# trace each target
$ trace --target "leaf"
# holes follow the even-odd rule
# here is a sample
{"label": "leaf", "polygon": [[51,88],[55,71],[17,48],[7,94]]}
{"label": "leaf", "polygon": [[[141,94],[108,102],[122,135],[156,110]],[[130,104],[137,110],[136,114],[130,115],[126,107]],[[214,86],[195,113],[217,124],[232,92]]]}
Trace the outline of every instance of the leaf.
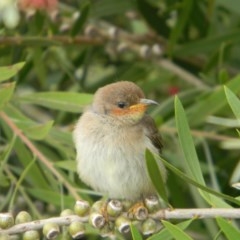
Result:
{"label": "leaf", "polygon": [[92,99],[92,95],[91,94],[68,92],[39,92],[41,93],[36,93],[21,97],[20,100],[23,101],[27,103],[35,104],[46,107],[52,109],[78,113],[82,111],[85,106],[91,103]]}
{"label": "leaf", "polygon": [[[165,160],[161,158],[161,159],[165,166],[173,172],[178,176],[188,183],[192,184],[192,185],[197,187],[205,191],[214,195],[215,196],[220,197],[231,202],[236,204],[240,206],[240,199],[234,198],[230,196],[216,191],[201,184],[197,182],[179,170]],[[215,207],[231,207],[231,206],[224,202],[221,202],[217,204],[214,202],[215,203]],[[213,201],[213,196],[211,198]]]}
{"label": "leaf", "polygon": [[61,199],[63,199],[64,205],[64,207],[72,208],[75,202],[74,198],[71,196],[61,195],[61,193],[55,192],[51,190],[46,190],[37,188],[31,189],[30,188],[26,190],[33,196],[40,200],[41,200],[47,203],[54,204],[54,205],[62,207],[61,203]]}
{"label": "leaf", "polygon": [[25,64],[25,62],[22,62],[9,66],[0,67],[0,82],[4,81],[9,79],[15,75],[22,69]]}
{"label": "leaf", "polygon": [[0,90],[0,109],[2,109],[10,100],[13,94],[15,87],[15,83],[9,83],[7,84],[2,84]]}
{"label": "leaf", "polygon": [[89,14],[90,7],[90,3],[88,3],[84,5],[80,11],[80,14],[76,21],[75,21],[73,26],[71,30],[71,36],[76,36],[82,28],[87,19],[87,18]]}
{"label": "leaf", "polygon": [[[41,140],[43,139],[47,136],[53,125],[54,121],[48,121],[47,123],[41,124],[37,124],[35,123],[31,125],[33,126],[22,126],[21,128],[28,137],[35,140]],[[17,125],[19,126],[18,123]]]}
{"label": "leaf", "polygon": [[194,239],[190,237],[190,236],[185,233],[184,232],[182,229],[175,225],[169,222],[162,220],[162,222],[163,224],[174,238],[174,239],[179,240],[192,240]]}
{"label": "leaf", "polygon": [[240,4],[239,0],[229,0],[227,1],[223,0],[220,0],[216,1],[216,7],[218,6],[223,7],[234,13],[240,14]]}
{"label": "leaf", "polygon": [[143,16],[146,21],[155,31],[164,36],[168,36],[170,31],[169,32],[169,27],[167,26],[165,17],[160,15],[159,12],[159,8],[155,6],[152,5],[149,1],[143,0],[137,0],[136,2],[139,10],[140,12]]}
{"label": "leaf", "polygon": [[183,107],[177,96],[175,99],[175,115],[176,125],[180,142],[181,148],[184,154],[185,166],[186,171],[187,169],[187,174],[188,174],[194,179],[203,185],[205,185],[205,183],[200,166],[197,154],[195,148],[186,117]]}
{"label": "leaf", "polygon": [[225,219],[218,217],[217,216],[216,220],[218,224],[221,229],[221,230],[229,240],[239,240],[240,238],[240,231],[233,226],[234,225],[230,223],[230,222]]}
{"label": "leaf", "polygon": [[[126,0],[117,1],[107,0],[103,0],[99,1],[94,1],[94,4],[92,4],[91,11],[91,17],[98,18],[114,15],[119,14],[123,14],[127,12],[129,10],[133,9],[134,5],[132,1]],[[93,2],[92,0],[91,2]]]}
{"label": "leaf", "polygon": [[5,165],[6,165],[9,158],[13,150],[14,145],[16,140],[16,135],[14,135],[10,141],[8,143],[6,147],[4,147],[4,151],[3,152],[0,156],[0,186],[5,187],[9,186],[9,178],[5,176],[3,172]]}
{"label": "leaf", "polygon": [[180,17],[179,15],[178,20],[176,24],[171,32],[170,37],[168,53],[169,52],[171,56],[172,55],[172,51],[175,45],[183,32],[185,27],[188,22],[189,17],[193,6],[193,0],[183,0],[181,4]]}
{"label": "leaf", "polygon": [[[157,240],[161,239],[168,240],[172,240],[172,235],[170,235],[169,230],[168,232],[167,228],[165,228],[160,231],[160,232],[155,234],[149,238],[147,239],[150,240]],[[176,226],[182,230],[185,230],[194,220],[195,219],[190,219],[179,223],[174,226]]]}
{"label": "leaf", "polygon": [[143,239],[140,233],[137,228],[134,224],[132,224],[130,225],[132,237],[133,240],[142,240]]}
{"label": "leaf", "polygon": [[59,161],[54,163],[55,166],[65,170],[68,170],[72,172],[76,172],[77,170],[76,161],[70,160],[65,160],[63,161]]}
{"label": "leaf", "polygon": [[225,86],[224,88],[226,97],[229,104],[232,110],[236,117],[236,118],[240,120],[240,101],[238,97],[228,88]]}
{"label": "leaf", "polygon": [[153,184],[159,195],[167,204],[168,202],[167,195],[166,191],[165,186],[166,185],[162,177],[161,173],[159,169],[159,165],[157,164],[156,160],[151,152],[147,149],[146,148],[145,155],[146,163],[148,172]]}
{"label": "leaf", "polygon": [[199,54],[207,53],[215,51],[220,48],[223,42],[229,42],[232,44],[239,42],[240,38],[240,30],[238,29],[233,29],[233,30],[226,32],[223,33],[219,35],[216,35],[201,39],[202,40],[191,41],[190,43],[186,43],[181,46],[181,47],[174,49],[173,56],[178,57],[176,56],[182,57],[193,56]]}

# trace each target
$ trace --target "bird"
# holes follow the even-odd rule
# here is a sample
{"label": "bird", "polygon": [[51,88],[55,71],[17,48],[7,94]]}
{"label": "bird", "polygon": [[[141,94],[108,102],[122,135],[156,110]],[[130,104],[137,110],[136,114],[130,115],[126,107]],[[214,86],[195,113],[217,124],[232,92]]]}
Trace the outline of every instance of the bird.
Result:
{"label": "bird", "polygon": [[[75,145],[76,151],[77,169],[80,179],[94,190],[111,199],[124,199],[134,201],[152,195],[156,195],[156,191],[152,182],[148,174],[145,158],[145,152],[147,148],[154,154],[159,154],[162,148],[162,141],[157,127],[153,119],[146,113],[148,106],[157,104],[156,101],[146,98],[141,88],[134,83],[129,81],[118,81],[104,86],[98,89],[94,95],[92,103],[83,113],[77,122],[73,131],[73,138]],[[158,165],[161,174],[164,181],[166,181],[166,171],[164,166],[161,161],[157,161]]]}

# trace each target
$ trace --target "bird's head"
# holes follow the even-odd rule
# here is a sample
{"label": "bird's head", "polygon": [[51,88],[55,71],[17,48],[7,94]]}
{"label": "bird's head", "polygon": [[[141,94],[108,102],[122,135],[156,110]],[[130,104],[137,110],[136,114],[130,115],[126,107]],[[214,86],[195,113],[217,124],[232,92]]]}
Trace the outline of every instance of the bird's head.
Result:
{"label": "bird's head", "polygon": [[130,125],[135,124],[140,121],[143,117],[145,113],[148,106],[152,104],[158,104],[154,100],[146,99],[143,92],[137,85],[132,82],[125,81],[121,81],[116,83],[110,84],[98,89],[94,96],[93,105],[93,109],[96,113],[101,114],[107,115],[124,124]]}

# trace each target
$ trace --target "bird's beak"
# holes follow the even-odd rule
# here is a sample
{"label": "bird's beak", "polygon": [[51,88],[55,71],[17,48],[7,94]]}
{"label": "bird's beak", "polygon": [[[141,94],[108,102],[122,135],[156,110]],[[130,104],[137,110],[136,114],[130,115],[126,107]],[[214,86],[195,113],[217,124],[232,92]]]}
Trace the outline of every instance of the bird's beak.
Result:
{"label": "bird's beak", "polygon": [[140,104],[149,105],[157,105],[159,104],[155,101],[150,99],[146,99],[142,98],[141,100],[140,98]]}
{"label": "bird's beak", "polygon": [[130,106],[130,110],[134,112],[144,113],[149,105],[155,104],[159,104],[157,102],[153,100],[147,99],[141,98],[143,99],[140,99],[139,103],[134,105]]}

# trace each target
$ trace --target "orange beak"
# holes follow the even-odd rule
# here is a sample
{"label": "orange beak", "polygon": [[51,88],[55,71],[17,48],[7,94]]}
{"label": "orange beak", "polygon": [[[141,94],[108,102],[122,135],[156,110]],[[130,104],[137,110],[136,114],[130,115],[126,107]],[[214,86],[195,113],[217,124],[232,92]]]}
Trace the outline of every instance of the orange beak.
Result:
{"label": "orange beak", "polygon": [[133,105],[129,107],[129,110],[132,112],[141,113],[145,112],[148,106],[151,105],[155,104],[158,105],[158,103],[157,102],[153,100],[147,99],[142,98],[138,104]]}

